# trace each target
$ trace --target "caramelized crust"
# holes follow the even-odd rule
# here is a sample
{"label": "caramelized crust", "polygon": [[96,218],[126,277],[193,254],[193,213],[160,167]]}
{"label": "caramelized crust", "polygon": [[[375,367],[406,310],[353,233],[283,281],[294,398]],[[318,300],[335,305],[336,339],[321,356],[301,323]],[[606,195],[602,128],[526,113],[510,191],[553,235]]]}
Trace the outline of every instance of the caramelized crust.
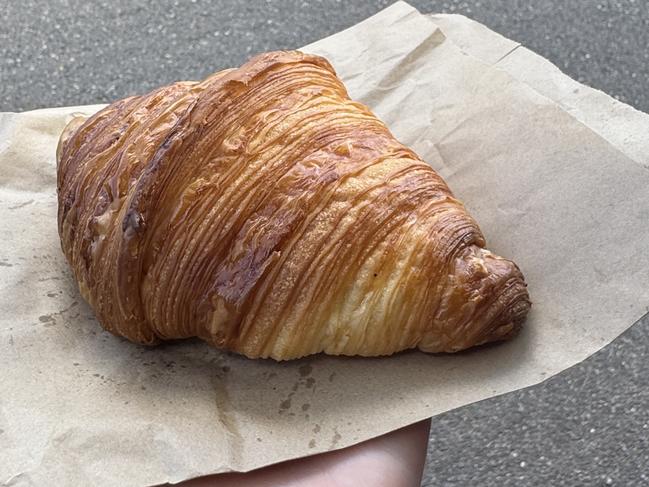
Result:
{"label": "caramelized crust", "polygon": [[289,359],[316,353],[375,356],[415,347],[428,352],[450,352],[510,337],[517,331],[530,306],[524,280],[515,264],[487,252],[478,226],[435,171],[393,137],[385,125],[363,105],[350,100],[343,85],[326,59],[294,51],[261,54],[237,69],[222,71],[201,82],[181,82],[114,103],[87,120],[75,120],[65,129],[58,147],[58,221],[62,247],[82,292],[107,330],[141,344],[197,336],[214,345],[253,357]]}

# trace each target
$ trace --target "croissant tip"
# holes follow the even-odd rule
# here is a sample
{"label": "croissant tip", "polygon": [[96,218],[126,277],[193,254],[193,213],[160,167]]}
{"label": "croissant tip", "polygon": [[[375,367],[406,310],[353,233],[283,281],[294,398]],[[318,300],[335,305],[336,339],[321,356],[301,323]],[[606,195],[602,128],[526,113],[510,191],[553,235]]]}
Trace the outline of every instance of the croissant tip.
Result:
{"label": "croissant tip", "polygon": [[529,312],[532,304],[528,296],[525,283],[523,281],[524,293],[506,307],[504,312],[493,322],[490,333],[483,343],[493,342],[505,340],[512,338],[518,334],[521,330]]}

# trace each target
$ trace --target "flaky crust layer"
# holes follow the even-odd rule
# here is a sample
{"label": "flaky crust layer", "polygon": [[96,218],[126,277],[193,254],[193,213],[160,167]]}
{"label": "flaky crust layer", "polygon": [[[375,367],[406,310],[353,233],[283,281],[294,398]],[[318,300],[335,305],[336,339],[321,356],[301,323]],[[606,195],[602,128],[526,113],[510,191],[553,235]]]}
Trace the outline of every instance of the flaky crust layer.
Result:
{"label": "flaky crust layer", "polygon": [[62,247],[84,296],[108,331],[142,344],[197,336],[214,345],[253,357],[294,358],[316,353],[375,356],[415,347],[428,352],[451,352],[514,335],[530,306],[523,276],[513,263],[485,251],[480,229],[438,174],[412,151],[400,144],[366,106],[352,101],[327,60],[295,51],[265,53],[237,69],[222,71],[201,82],[180,82],[140,96],[117,101],[87,120],[74,120],[64,131],[58,149],[58,221]]}

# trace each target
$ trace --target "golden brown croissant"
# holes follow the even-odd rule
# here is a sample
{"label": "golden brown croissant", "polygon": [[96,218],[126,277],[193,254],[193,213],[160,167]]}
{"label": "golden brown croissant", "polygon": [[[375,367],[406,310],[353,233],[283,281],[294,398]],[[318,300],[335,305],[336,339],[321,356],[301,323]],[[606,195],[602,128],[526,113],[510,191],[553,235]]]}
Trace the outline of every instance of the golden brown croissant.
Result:
{"label": "golden brown croissant", "polygon": [[435,171],[410,150],[399,143],[367,107],[350,100],[343,85],[326,59],[297,52],[275,52],[259,55],[237,69],[222,71],[201,82],[180,82],[143,95],[117,101],[87,120],[76,120],[67,127],[58,146],[58,222],[62,246],[83,294],[107,330],[141,344],[197,336],[214,345],[253,357],[289,359],[316,353],[375,356],[415,347],[428,352],[450,352],[510,337],[517,331],[530,306],[524,280],[516,265],[483,249],[484,241],[478,226]]}

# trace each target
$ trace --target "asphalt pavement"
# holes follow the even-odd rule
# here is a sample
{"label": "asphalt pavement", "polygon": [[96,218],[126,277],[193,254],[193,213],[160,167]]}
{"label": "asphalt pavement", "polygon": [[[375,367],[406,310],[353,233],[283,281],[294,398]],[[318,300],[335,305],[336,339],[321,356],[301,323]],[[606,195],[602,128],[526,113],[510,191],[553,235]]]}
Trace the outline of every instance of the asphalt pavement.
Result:
{"label": "asphalt pavement", "polygon": [[[238,65],[253,53],[276,49],[297,48],[359,22],[392,2],[388,1],[246,1],[88,1],[0,0],[0,111],[19,111],[44,107],[106,102],[180,79],[199,79],[218,69]],[[643,320],[595,356],[538,386],[471,405],[434,418],[423,486],[534,486],[649,485],[649,319]],[[423,12],[463,13],[548,58],[571,77],[606,92],[643,111],[649,111],[649,3],[645,0],[597,1],[535,1],[499,0],[466,2],[410,1]]]}

